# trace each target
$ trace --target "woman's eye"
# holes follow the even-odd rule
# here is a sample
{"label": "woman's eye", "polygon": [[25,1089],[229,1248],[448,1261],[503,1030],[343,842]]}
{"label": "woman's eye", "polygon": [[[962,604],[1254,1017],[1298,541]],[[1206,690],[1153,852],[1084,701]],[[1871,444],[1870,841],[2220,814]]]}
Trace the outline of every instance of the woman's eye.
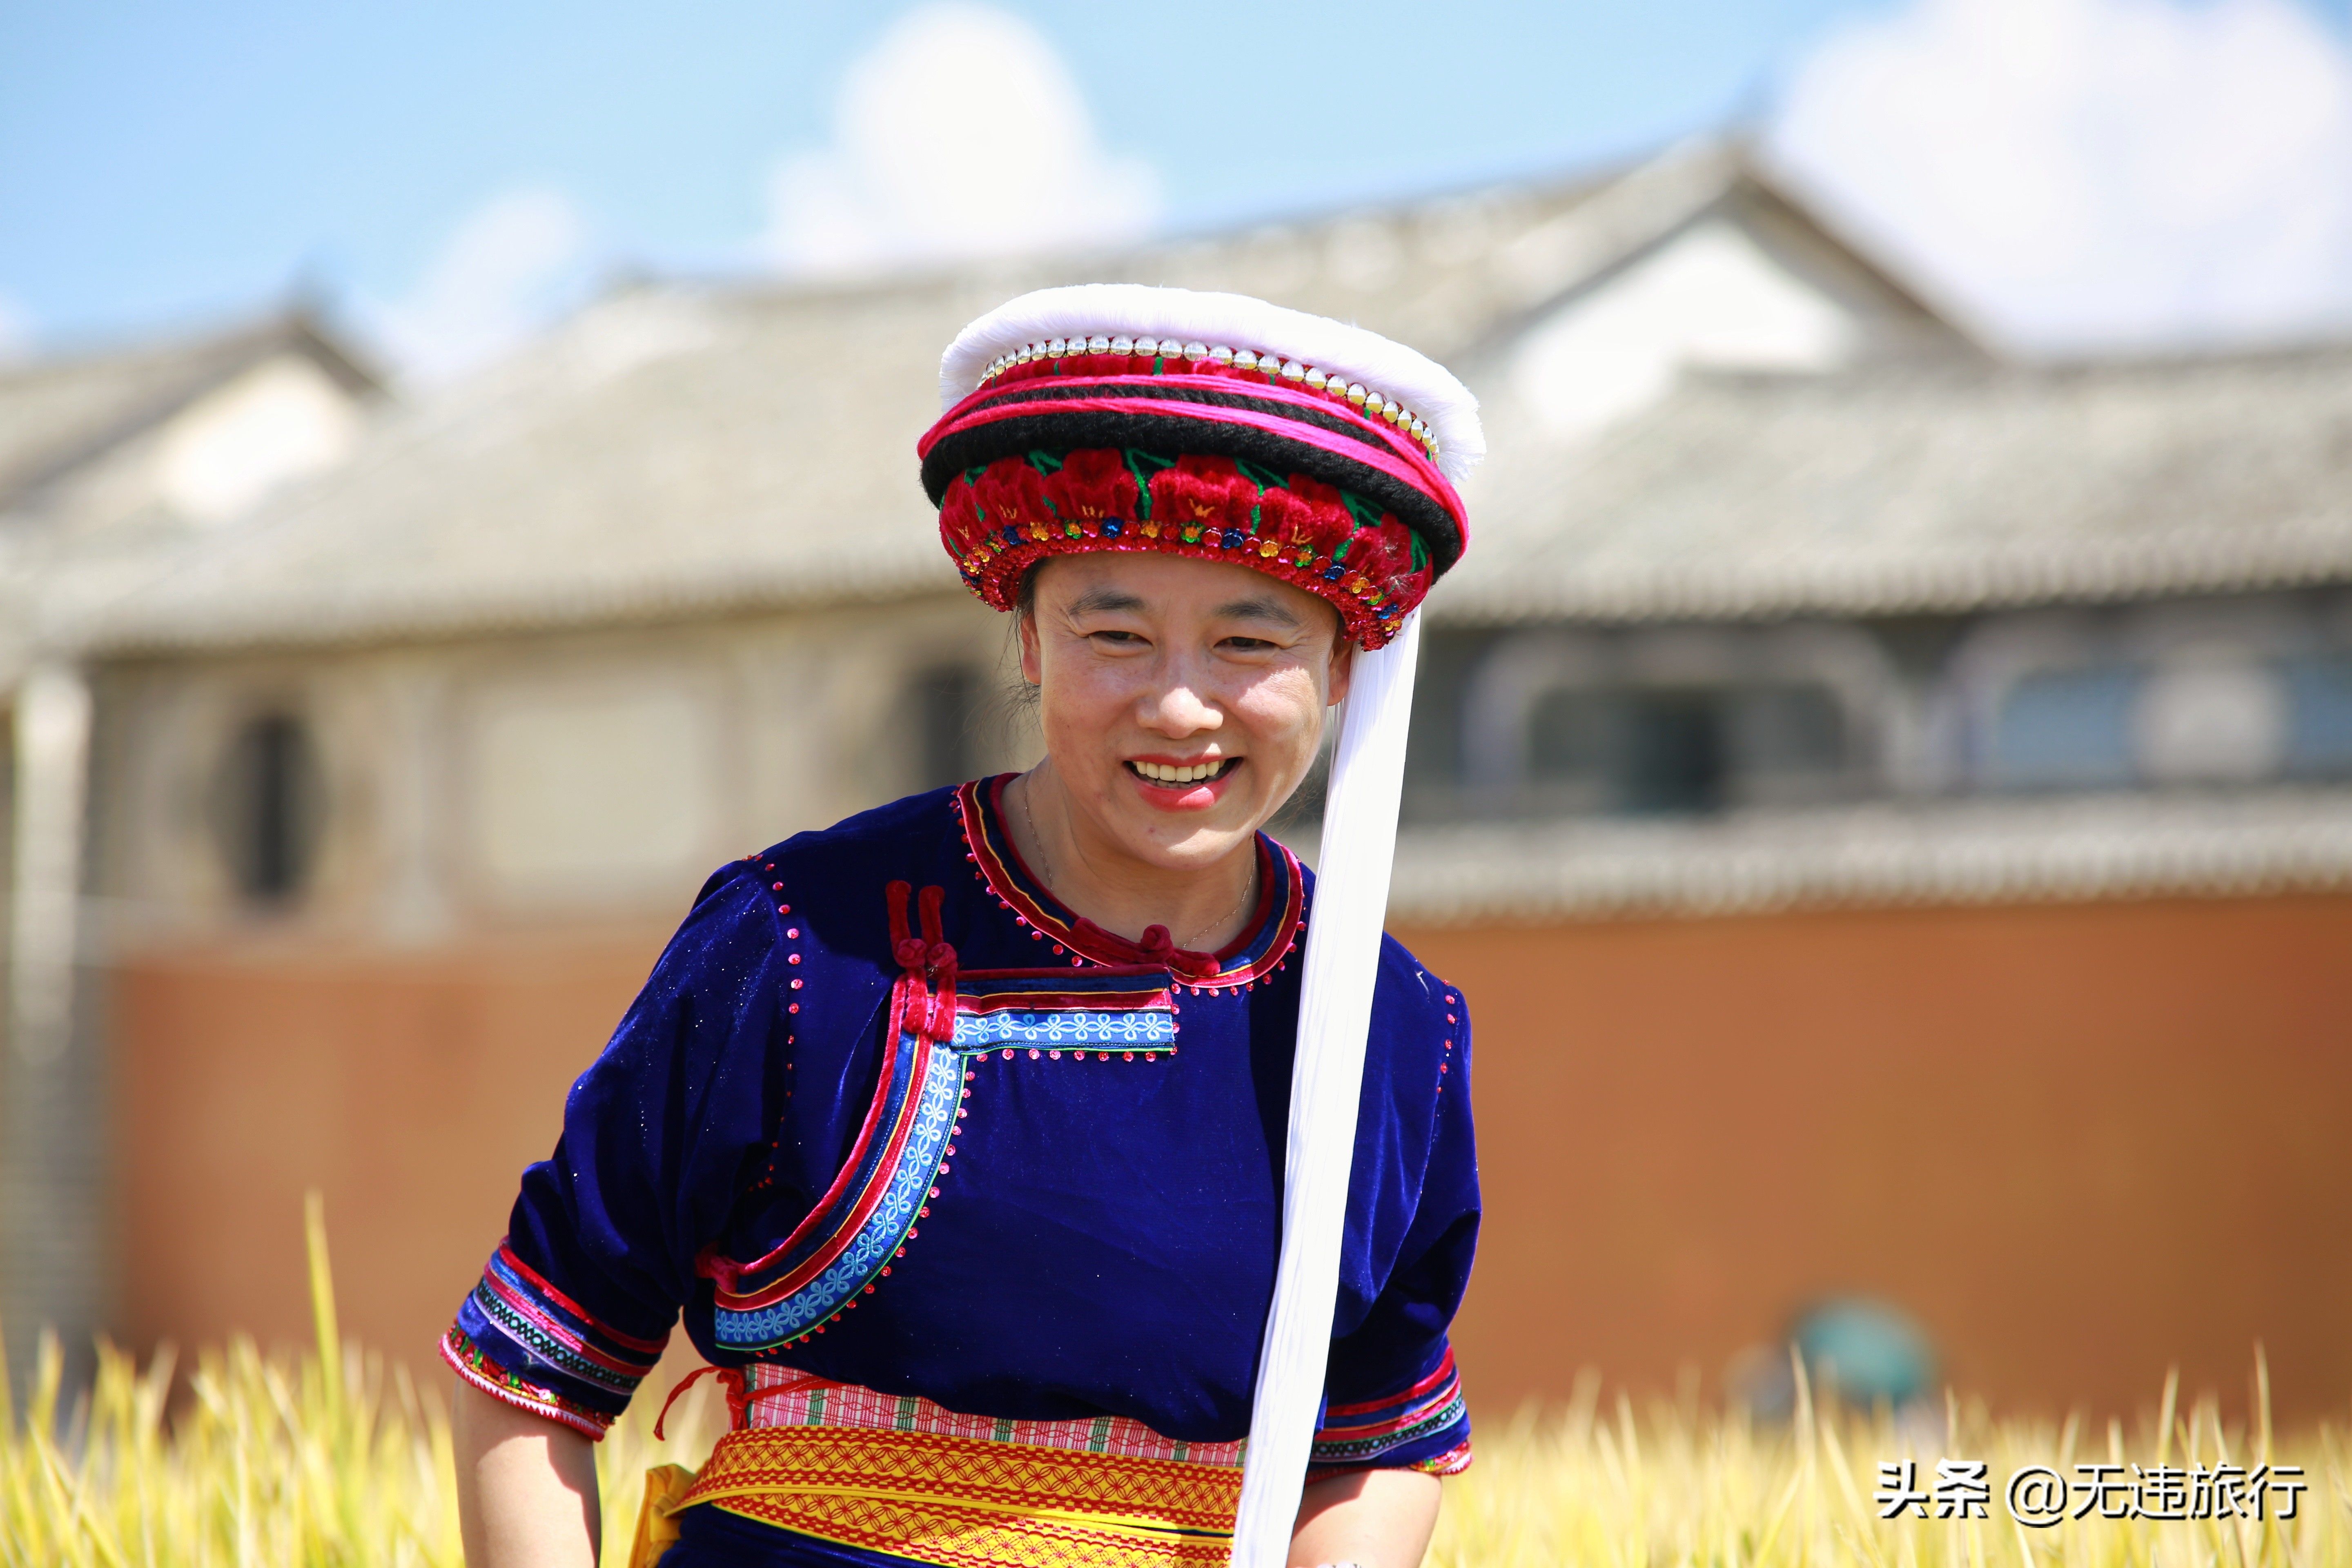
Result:
{"label": "woman's eye", "polygon": [[1088,634],[1091,638],[1105,640],[1120,646],[1139,645],[1145,640],[1139,635],[1129,631],[1106,629]]}
{"label": "woman's eye", "polygon": [[1242,652],[1259,652],[1274,648],[1276,645],[1270,640],[1244,637],[1232,637],[1223,639],[1223,646],[1233,650]]}

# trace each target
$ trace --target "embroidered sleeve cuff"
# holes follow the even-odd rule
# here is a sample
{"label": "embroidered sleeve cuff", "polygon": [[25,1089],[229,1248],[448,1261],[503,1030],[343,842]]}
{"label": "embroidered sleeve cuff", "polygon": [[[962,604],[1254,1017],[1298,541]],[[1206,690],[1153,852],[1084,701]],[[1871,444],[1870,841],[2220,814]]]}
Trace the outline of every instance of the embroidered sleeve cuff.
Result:
{"label": "embroidered sleeve cuff", "polygon": [[1310,1458],[1310,1474],[1321,1477],[1362,1468],[1412,1468],[1441,1475],[1466,1470],[1471,1460],[1470,1426],[1450,1346],[1434,1370],[1405,1390],[1376,1401],[1329,1406],[1316,1434]]}
{"label": "embroidered sleeve cuff", "polygon": [[653,1368],[667,1341],[629,1336],[599,1321],[530,1267],[502,1242],[441,1343],[441,1354],[462,1379],[493,1396],[597,1437],[626,1406],[637,1384]]}

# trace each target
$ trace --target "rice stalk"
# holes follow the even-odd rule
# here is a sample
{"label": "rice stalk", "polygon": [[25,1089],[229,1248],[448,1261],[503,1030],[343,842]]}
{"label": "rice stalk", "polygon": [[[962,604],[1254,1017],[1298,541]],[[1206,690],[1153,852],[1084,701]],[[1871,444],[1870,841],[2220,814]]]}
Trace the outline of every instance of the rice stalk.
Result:
{"label": "rice stalk", "polygon": [[[1482,1431],[1473,1468],[1448,1482],[1430,1568],[1487,1568],[1487,1564],[1646,1564],[1661,1568],[2352,1568],[2352,1477],[2343,1432],[2327,1426],[2300,1435],[2267,1432],[2267,1368],[2257,1363],[2255,1413],[2251,1427],[2230,1426],[2210,1397],[2180,1417],[2178,1381],[2135,1441],[2111,1424],[2108,1463],[2300,1465],[2308,1489],[2296,1500],[2295,1518],[2176,1520],[2068,1518],[2049,1528],[2028,1528],[2012,1518],[2003,1498],[2006,1479],[2022,1465],[2046,1465],[2072,1477],[2080,1420],[1995,1419],[1980,1405],[1951,1398],[1941,1424],[1829,1405],[1801,1384],[1796,1419],[1771,1426],[1734,1412],[1692,1419],[1661,1400],[1633,1424],[1596,1425],[1584,1400],[1561,1412],[1528,1412]],[[1879,1518],[1880,1462],[1914,1460],[1925,1487],[1943,1458],[1987,1460],[1992,1495],[1983,1519]],[[1629,1485],[1629,1433],[1638,1434],[1640,1485]]]}
{"label": "rice stalk", "polygon": [[[2341,1430],[2273,1431],[2267,1362],[2257,1348],[2248,1425],[2231,1426],[2210,1396],[2181,1405],[2178,1374],[2168,1377],[2154,1419],[2127,1442],[2122,1422],[2107,1424],[2107,1462],[2302,1465],[2306,1485],[2294,1519],[2158,1521],[2088,1517],[2032,1531],[2009,1517],[2001,1487],[2017,1467],[2041,1463],[2072,1475],[2083,1425],[1992,1416],[1980,1405],[1948,1395],[1941,1418],[1847,1408],[1799,1375],[1797,1416],[1785,1424],[1700,1409],[1693,1397],[1641,1407],[1621,1393],[1602,1417],[1599,1378],[1586,1374],[1565,1406],[1485,1421],[1472,1470],[1448,1481],[1430,1568],[1575,1564],[1582,1568],[2352,1568],[2352,1459]],[[55,1337],[40,1337],[29,1388],[14,1390],[0,1373],[0,1568],[460,1568],[452,1443],[442,1395],[340,1335],[321,1210],[307,1209],[315,1343],[298,1352],[266,1354],[247,1336],[199,1353],[183,1385],[169,1346],[143,1364],[101,1342],[90,1389],[69,1399]],[[608,1568],[626,1555],[647,1467],[698,1463],[725,1423],[724,1403],[707,1381],[680,1398],[661,1441],[652,1432],[664,1388],[652,1384],[598,1448]],[[1993,1491],[1985,1519],[1879,1519],[1880,1462],[1914,1460],[1925,1485],[1944,1457],[1987,1460]]]}

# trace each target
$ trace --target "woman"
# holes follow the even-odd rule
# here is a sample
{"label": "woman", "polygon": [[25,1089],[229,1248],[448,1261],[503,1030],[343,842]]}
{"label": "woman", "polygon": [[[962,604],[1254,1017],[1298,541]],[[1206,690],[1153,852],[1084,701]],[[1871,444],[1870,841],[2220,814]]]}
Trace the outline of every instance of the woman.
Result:
{"label": "woman", "polygon": [[[573,1089],[555,1157],[527,1171],[509,1231],[442,1345],[461,1380],[457,1432],[468,1559],[478,1564],[589,1563],[597,1515],[590,1447],[652,1366],[677,1314],[726,1384],[735,1429],[666,1515],[671,1568],[713,1563],[1223,1563],[1279,1242],[1283,1153],[1311,879],[1261,827],[1306,776],[1362,649],[1386,644],[1464,543],[1455,473],[1478,451],[1471,400],[1438,366],[1366,332],[1230,296],[1100,287],[1027,296],[972,325],[946,357],[943,416],[919,448],[945,542],[972,590],[1016,616],[1023,678],[1035,688],[1047,756],[1032,771],[909,798],[748,858],[713,876],[604,1053]],[[1468,1464],[1468,1431],[1445,1331],[1466,1280],[1479,1216],[1462,999],[1387,941],[1374,989],[1322,1414],[1289,1560],[1412,1568],[1429,1541],[1442,1475]]]}

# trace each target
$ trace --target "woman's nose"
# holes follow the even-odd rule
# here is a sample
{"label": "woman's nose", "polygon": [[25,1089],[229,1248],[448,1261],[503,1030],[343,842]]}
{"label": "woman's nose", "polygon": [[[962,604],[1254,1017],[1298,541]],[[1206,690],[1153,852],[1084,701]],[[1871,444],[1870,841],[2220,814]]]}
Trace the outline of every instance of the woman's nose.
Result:
{"label": "woman's nose", "polygon": [[1162,689],[1146,700],[1142,723],[1160,732],[1179,736],[1220,726],[1222,712],[1206,701],[1190,683],[1177,682]]}

